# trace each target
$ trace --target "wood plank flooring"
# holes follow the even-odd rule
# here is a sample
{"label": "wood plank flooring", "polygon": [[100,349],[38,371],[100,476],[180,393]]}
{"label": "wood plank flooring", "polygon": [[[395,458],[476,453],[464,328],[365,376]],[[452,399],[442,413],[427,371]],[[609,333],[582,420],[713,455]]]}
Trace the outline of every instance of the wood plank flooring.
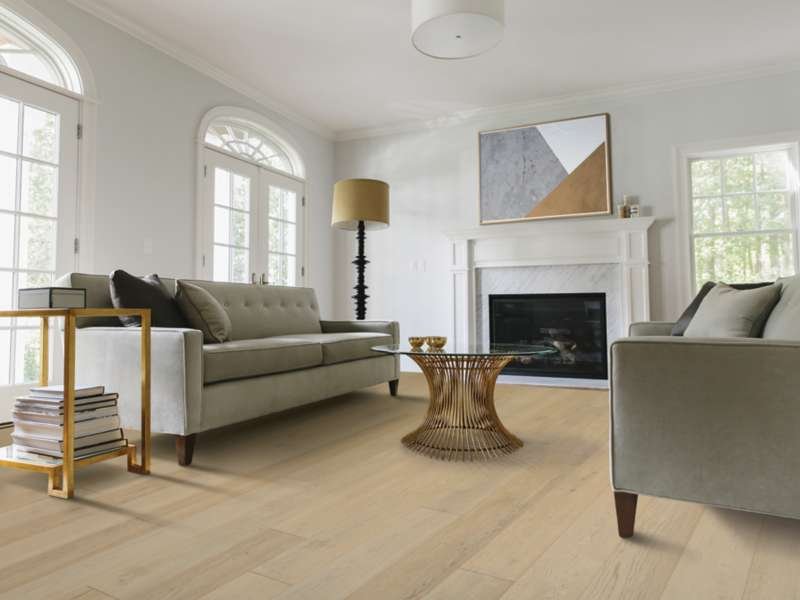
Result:
{"label": "wood plank flooring", "polygon": [[70,502],[47,498],[45,476],[0,469],[0,599],[95,600],[158,599],[362,599],[495,600],[632,598],[641,599],[800,599],[800,522],[644,497],[640,499],[636,537],[626,541],[617,538],[608,472],[607,396],[606,392],[501,385],[496,394],[501,419],[526,443],[520,451],[501,460],[471,464],[439,462],[408,452],[398,440],[420,422],[426,407],[426,387],[420,375],[405,374],[397,399],[383,385],[283,415],[200,436],[192,468],[177,467],[171,437],[154,437],[153,476],[141,477],[126,473],[121,461],[97,465],[77,473],[78,497]]}

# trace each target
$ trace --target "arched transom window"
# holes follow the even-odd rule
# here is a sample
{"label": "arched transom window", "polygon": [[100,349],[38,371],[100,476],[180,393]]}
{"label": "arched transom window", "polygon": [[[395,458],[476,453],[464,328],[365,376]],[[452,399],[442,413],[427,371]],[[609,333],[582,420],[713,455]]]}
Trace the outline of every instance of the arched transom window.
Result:
{"label": "arched transom window", "polygon": [[277,143],[258,130],[244,123],[227,120],[215,120],[209,127],[205,136],[205,143],[247,160],[291,174],[295,174],[292,164],[288,156]]}
{"label": "arched transom window", "polygon": [[45,82],[79,94],[83,94],[83,86],[78,69],[74,61],[60,45],[20,16],[0,6],[0,65],[20,72]]}

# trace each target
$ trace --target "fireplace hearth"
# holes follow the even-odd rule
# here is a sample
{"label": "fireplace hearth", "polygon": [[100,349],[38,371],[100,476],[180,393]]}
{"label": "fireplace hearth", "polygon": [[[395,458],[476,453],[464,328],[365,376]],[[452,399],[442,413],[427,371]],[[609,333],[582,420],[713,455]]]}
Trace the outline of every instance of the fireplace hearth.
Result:
{"label": "fireplace hearth", "polygon": [[507,374],[565,378],[608,379],[606,301],[604,293],[553,293],[549,294],[489,294],[489,319],[490,339],[492,343],[519,344],[538,344],[552,346],[559,352],[547,357],[520,357],[508,365],[503,372]]}

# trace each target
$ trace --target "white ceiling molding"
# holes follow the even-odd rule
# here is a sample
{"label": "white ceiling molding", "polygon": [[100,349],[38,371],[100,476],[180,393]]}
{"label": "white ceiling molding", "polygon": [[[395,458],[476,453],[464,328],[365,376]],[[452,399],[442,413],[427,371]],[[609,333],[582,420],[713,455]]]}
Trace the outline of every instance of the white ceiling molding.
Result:
{"label": "white ceiling molding", "polygon": [[434,119],[406,121],[380,126],[337,131],[335,135],[335,141],[347,141],[371,138],[457,126],[498,115],[566,107],[590,102],[605,101],[650,95],[691,88],[760,78],[800,71],[800,63],[786,63],[746,69],[741,69],[641,83],[602,89],[581,93],[495,106],[483,107],[450,113]]}
{"label": "white ceiling molding", "polygon": [[266,108],[329,140],[335,139],[334,132],[328,128],[303,115],[299,114],[271,98],[262,91],[231,75],[184,49],[109,9],[95,0],[67,0],[73,5],[99,19],[119,29],[150,46],[260,104]]}

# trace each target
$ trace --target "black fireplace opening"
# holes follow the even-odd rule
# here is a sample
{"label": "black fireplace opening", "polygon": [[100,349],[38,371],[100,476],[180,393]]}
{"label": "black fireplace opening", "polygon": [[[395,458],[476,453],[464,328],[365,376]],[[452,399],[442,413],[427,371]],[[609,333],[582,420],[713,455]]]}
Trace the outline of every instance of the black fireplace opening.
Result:
{"label": "black fireplace opening", "polygon": [[558,293],[553,294],[505,294],[489,296],[490,326],[490,339],[491,343],[547,345],[556,349],[556,353],[541,357],[518,357],[502,371],[507,374],[547,377],[608,379],[608,362],[605,293]]}

